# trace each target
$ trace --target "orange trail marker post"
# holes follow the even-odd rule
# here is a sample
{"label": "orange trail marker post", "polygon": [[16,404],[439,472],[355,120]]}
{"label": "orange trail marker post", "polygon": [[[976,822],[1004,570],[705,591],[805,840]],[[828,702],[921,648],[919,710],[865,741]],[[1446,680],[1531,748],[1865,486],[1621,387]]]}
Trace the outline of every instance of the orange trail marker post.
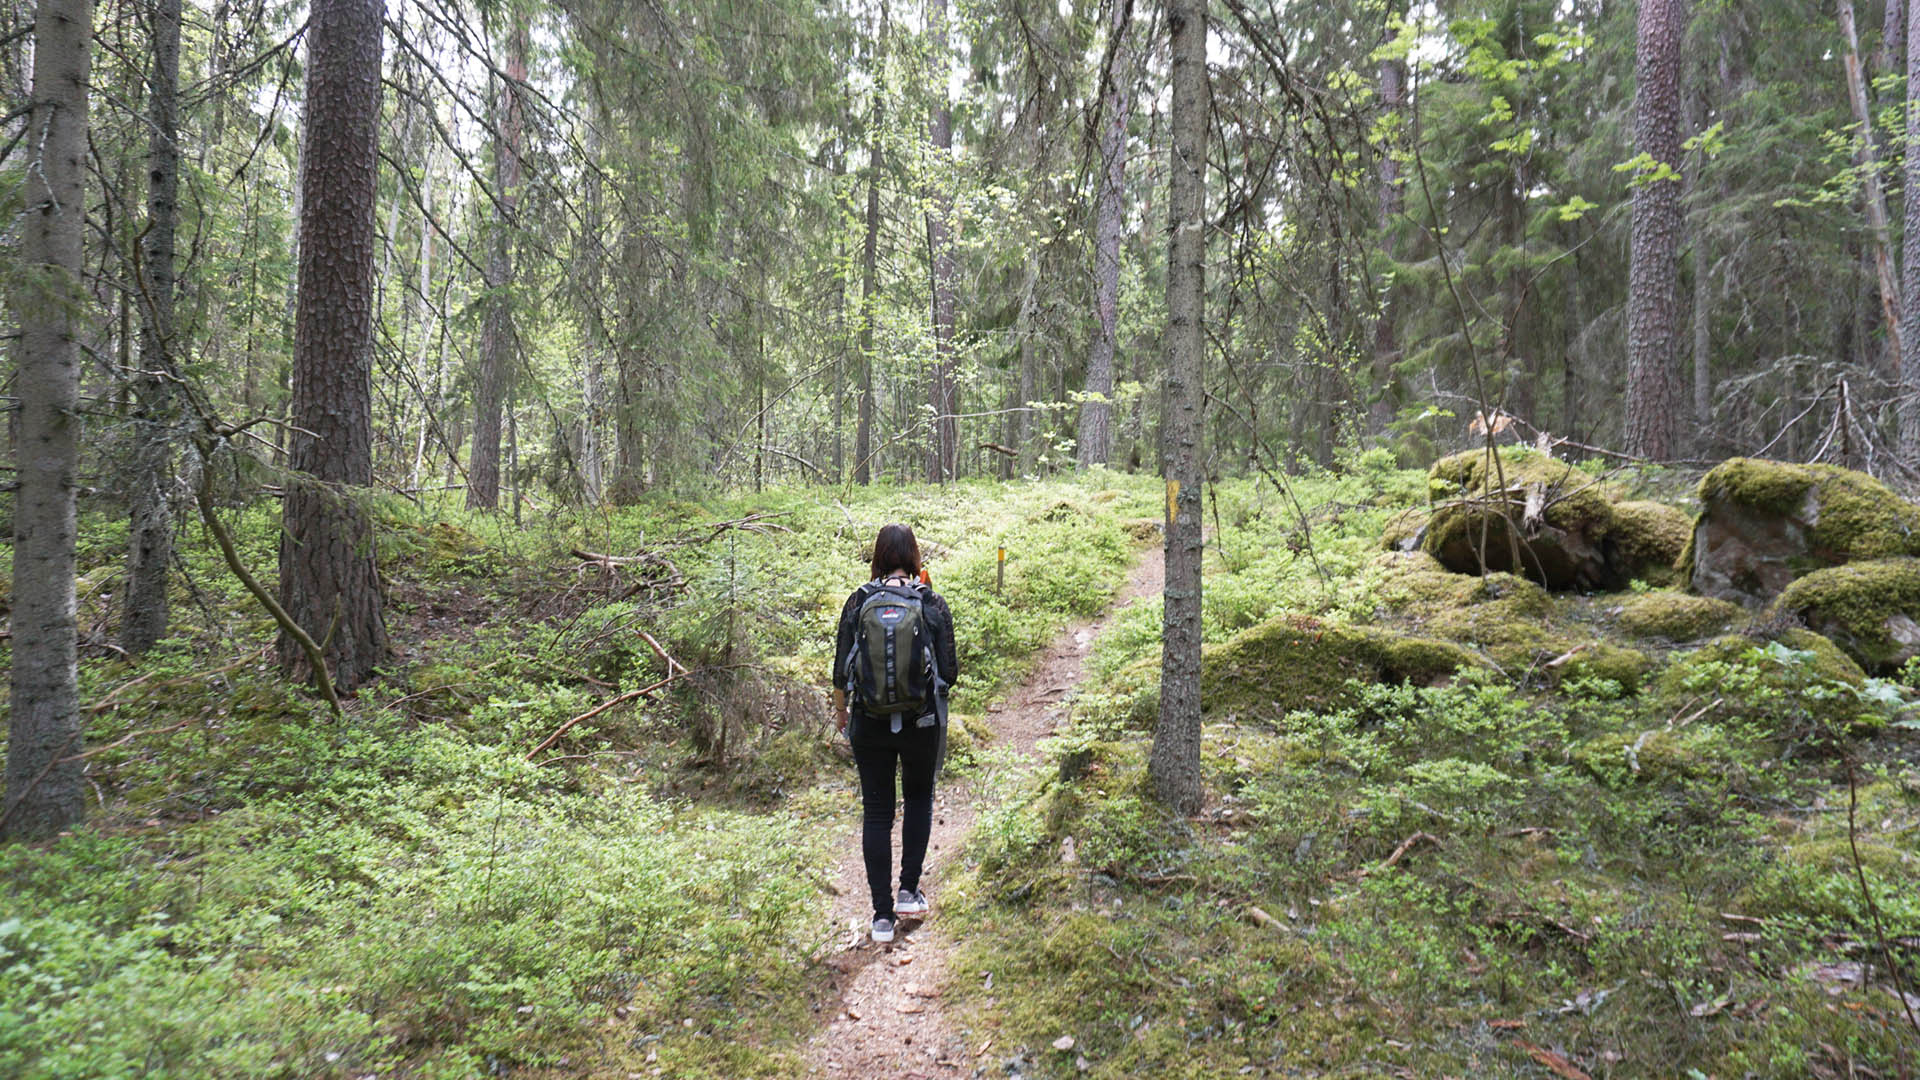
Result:
{"label": "orange trail marker post", "polygon": [[1006,557],[1006,548],[1002,546],[997,549],[996,595],[1003,592]]}

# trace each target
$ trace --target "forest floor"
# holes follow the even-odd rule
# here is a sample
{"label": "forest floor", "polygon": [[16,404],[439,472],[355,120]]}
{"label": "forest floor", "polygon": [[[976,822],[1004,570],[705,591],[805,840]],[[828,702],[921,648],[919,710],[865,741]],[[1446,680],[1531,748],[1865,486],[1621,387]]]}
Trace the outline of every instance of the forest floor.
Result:
{"label": "forest floor", "polygon": [[[1801,639],[1718,617],[1689,640],[1632,632],[1625,612],[1685,599],[1641,581],[1616,594],[1547,594],[1513,578],[1455,576],[1382,546],[1392,523],[1429,506],[1430,477],[1376,453],[1288,483],[1232,478],[1207,489],[1205,809],[1173,816],[1153,801],[1146,765],[1158,700],[1158,480],[1103,472],[1017,483],[785,490],[528,515],[523,524],[446,505],[374,502],[397,654],[387,676],[349,702],[344,723],[270,664],[274,626],[230,579],[213,547],[186,532],[176,635],[137,664],[111,649],[125,516],[83,517],[81,606],[91,819],[66,837],[0,853],[0,1076],[596,1080],[829,1076],[1221,1077],[1912,1077],[1919,1040],[1905,1018],[1920,948],[1920,674],[1841,678]],[[826,710],[832,620],[885,522],[910,521],[960,628],[961,669],[928,880],[933,916],[883,949],[869,945],[854,773]],[[1484,663],[1443,678],[1391,679],[1369,661],[1389,635],[1439,634]],[[269,572],[276,560],[277,506],[225,509],[246,563]],[[1656,474],[1617,481],[1685,509],[1688,478]],[[670,671],[663,653],[695,673],[650,691]]]}
{"label": "forest floor", "polygon": [[[956,1077],[976,1075],[976,1062],[991,1053],[992,1041],[979,1041],[950,1006],[949,982],[957,943],[952,930],[940,920],[941,888],[981,810],[991,806],[999,787],[980,787],[963,779],[936,788],[935,817],[924,880],[933,907],[928,919],[905,918],[892,944],[875,944],[868,935],[871,912],[857,820],[837,846],[830,943],[840,947],[828,964],[836,973],[830,1021],[808,1046],[808,1072],[857,1077]],[[1149,550],[1133,568],[1113,607],[1098,617],[1069,624],[1044,651],[1025,680],[1005,694],[1003,706],[990,707],[986,718],[997,768],[1028,772],[1043,765],[1040,742],[1069,723],[1072,697],[1082,687],[1089,653],[1114,618],[1134,605],[1158,597],[1165,573],[1158,548]]]}

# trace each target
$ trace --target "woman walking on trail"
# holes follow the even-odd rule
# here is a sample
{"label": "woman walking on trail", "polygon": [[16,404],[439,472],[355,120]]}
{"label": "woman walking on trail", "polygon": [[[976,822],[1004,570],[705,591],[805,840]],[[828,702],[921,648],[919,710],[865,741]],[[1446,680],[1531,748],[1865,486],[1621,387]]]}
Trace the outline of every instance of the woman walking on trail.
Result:
{"label": "woman walking on trail", "polygon": [[[934,782],[944,743],[944,693],[958,675],[952,613],[926,581],[915,536],[907,525],[891,524],[881,528],[873,548],[870,581],[852,592],[839,617],[833,673],[834,701],[839,728],[848,734],[860,777],[863,807],[862,851],[873,903],[872,940],[891,942],[899,916],[925,913],[930,907],[919,883],[931,831]],[[891,846],[897,771],[904,812],[898,892],[891,890]]]}

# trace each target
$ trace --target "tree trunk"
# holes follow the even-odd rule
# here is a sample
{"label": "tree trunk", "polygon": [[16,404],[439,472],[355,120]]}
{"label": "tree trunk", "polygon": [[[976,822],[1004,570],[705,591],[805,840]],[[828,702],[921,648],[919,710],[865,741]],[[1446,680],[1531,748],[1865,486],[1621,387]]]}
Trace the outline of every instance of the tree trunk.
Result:
{"label": "tree trunk", "polygon": [[[1682,224],[1679,179],[1646,175],[1633,188],[1628,307],[1628,363],[1626,405],[1626,451],[1654,459],[1672,458],[1676,447],[1677,425],[1674,367],[1677,356],[1678,312],[1678,249]],[[1686,0],[1642,0],[1638,12],[1636,60],[1635,135],[1637,148],[1659,166],[1677,172],[1681,162],[1680,107],[1680,46],[1686,23]]]}
{"label": "tree trunk", "polygon": [[[1881,311],[1894,383],[1899,384],[1902,355],[1899,306],[1902,293],[1891,250],[1889,217],[1880,171],[1880,158],[1860,56],[1853,0],[1838,0],[1838,19],[1845,45],[1844,65],[1849,98],[1860,133],[1858,158],[1865,167],[1865,199]],[[1867,342],[1860,343],[1864,354]]]}
{"label": "tree trunk", "polygon": [[10,715],[5,804],[0,810],[0,837],[33,838],[49,835],[84,818],[82,763],[72,758],[81,748],[84,721],[78,709],[75,570],[76,518],[75,493],[79,430],[79,360],[76,336],[85,302],[80,290],[92,0],[39,0],[35,16],[33,80],[27,129],[36,136],[25,144],[32,152],[22,171],[24,210],[20,219],[20,266],[27,269],[13,291],[20,334],[14,387],[18,405],[18,487],[15,497]]}
{"label": "tree trunk", "polygon": [[[281,603],[299,626],[325,647],[336,682],[347,689],[368,681],[387,654],[382,587],[374,560],[372,529],[353,491],[371,484],[371,361],[373,353],[373,276],[383,5],[381,0],[315,0],[310,11],[305,120],[307,152],[301,162],[302,207],[288,460],[292,471],[286,485],[279,563]],[[297,677],[308,673],[304,651],[284,633],[277,646],[282,667]]]}
{"label": "tree trunk", "polygon": [[141,269],[141,370],[133,379],[134,402],[129,561],[121,646],[139,656],[164,637],[169,623],[167,572],[173,556],[173,524],[169,491],[173,478],[172,437],[178,414],[173,398],[174,246],[179,164],[176,109],[181,15],[181,0],[156,0],[152,12],[152,72],[149,103],[149,168],[148,221],[144,234]]}
{"label": "tree trunk", "polygon": [[[1399,261],[1397,222],[1405,202],[1396,134],[1406,103],[1407,67],[1402,59],[1385,55],[1379,60],[1378,75],[1380,106],[1385,117],[1387,137],[1378,149],[1379,159],[1377,204],[1380,251],[1390,274]],[[1398,413],[1398,397],[1394,389],[1394,369],[1400,358],[1397,315],[1390,285],[1381,295],[1379,316],[1376,323],[1371,361],[1372,400],[1369,410],[1369,426],[1375,439],[1383,438]],[[1396,36],[1391,25],[1383,32],[1381,46],[1390,45]]]}
{"label": "tree trunk", "polygon": [[1111,452],[1113,365],[1116,348],[1121,239],[1124,223],[1124,179],[1131,97],[1127,89],[1131,71],[1126,42],[1131,13],[1131,0],[1106,0],[1110,7],[1110,43],[1103,84],[1100,182],[1096,205],[1094,271],[1096,324],[1086,381],[1087,398],[1081,405],[1077,457],[1082,466],[1108,464]]}
{"label": "tree trunk", "polygon": [[513,365],[515,330],[510,291],[515,281],[511,243],[521,173],[523,113],[519,87],[526,79],[527,34],[524,22],[517,18],[509,36],[505,84],[500,95],[495,146],[495,222],[486,271],[487,296],[475,390],[475,426],[470,460],[466,506],[471,509],[496,509],[499,497],[499,460],[501,436],[501,404]]}
{"label": "tree trunk", "polygon": [[1036,396],[1036,365],[1034,337],[1038,311],[1037,294],[1038,258],[1030,252],[1026,262],[1020,306],[1016,321],[1019,367],[1016,387],[1009,405],[1007,433],[1007,446],[1014,451],[1014,456],[1005,459],[1003,476],[1008,480],[1026,474],[1036,467],[1036,456],[1030,453],[1033,423],[1029,404]]}
{"label": "tree trunk", "polygon": [[[1707,203],[1702,194],[1706,155],[1697,153],[1688,175],[1688,184],[1697,210],[1690,228],[1692,272],[1692,378],[1694,425],[1693,448],[1697,456],[1706,457],[1714,440],[1711,362],[1711,296],[1710,281],[1711,261],[1706,232]],[[1706,108],[1701,94],[1690,95],[1690,129],[1699,134],[1706,126]]]}
{"label": "tree trunk", "polygon": [[[868,136],[868,184],[862,256],[863,279],[858,350],[859,378],[855,444],[854,478],[858,484],[868,485],[872,477],[874,404],[873,361],[874,324],[877,316],[877,249],[880,219],[879,183],[882,171],[881,128],[884,121],[884,101],[882,88],[875,86]],[[882,12],[881,37],[885,35],[884,6]]]}
{"label": "tree trunk", "polygon": [[1169,163],[1169,218],[1167,368],[1163,440],[1166,474],[1166,540],[1160,709],[1149,761],[1156,796],[1176,811],[1188,815],[1199,810],[1202,796],[1200,764],[1201,730],[1201,455],[1205,217],[1205,149],[1209,110],[1206,62],[1206,0],[1173,0],[1169,10],[1172,151]]}
{"label": "tree trunk", "polygon": [[956,266],[951,231],[953,192],[952,125],[947,93],[947,74],[951,65],[947,0],[929,0],[928,20],[935,100],[929,126],[929,140],[933,150],[933,177],[926,222],[931,274],[931,317],[936,357],[931,372],[929,399],[934,416],[934,430],[930,448],[928,479],[937,484],[954,479],[957,467],[957,391],[955,366]]}
{"label": "tree trunk", "polygon": [[[1906,228],[1903,239],[1904,278],[1902,353],[1900,366],[1899,395],[1896,406],[1898,457],[1910,466],[1920,462],[1915,458],[1920,452],[1920,148],[1920,101],[1920,50],[1908,49],[1905,59],[1907,74],[1905,185],[1904,194]],[[1920,0],[1910,1],[1908,26],[1920,25]],[[1909,0],[1888,0],[1895,5]]]}
{"label": "tree trunk", "polygon": [[1879,74],[1905,74],[1907,59],[1907,40],[1909,21],[1908,0],[1887,0],[1884,12],[1882,37],[1878,53],[1876,66]]}

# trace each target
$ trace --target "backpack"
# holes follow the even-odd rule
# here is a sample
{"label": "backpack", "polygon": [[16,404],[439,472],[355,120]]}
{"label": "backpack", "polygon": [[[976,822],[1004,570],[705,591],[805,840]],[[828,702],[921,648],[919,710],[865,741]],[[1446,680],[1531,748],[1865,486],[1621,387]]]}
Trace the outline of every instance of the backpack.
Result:
{"label": "backpack", "polygon": [[903,713],[915,719],[917,726],[931,726],[935,710],[937,674],[934,666],[932,637],[924,617],[921,592],[917,586],[875,585],[859,606],[846,670],[849,700],[870,716],[893,716],[892,730],[899,732]]}

